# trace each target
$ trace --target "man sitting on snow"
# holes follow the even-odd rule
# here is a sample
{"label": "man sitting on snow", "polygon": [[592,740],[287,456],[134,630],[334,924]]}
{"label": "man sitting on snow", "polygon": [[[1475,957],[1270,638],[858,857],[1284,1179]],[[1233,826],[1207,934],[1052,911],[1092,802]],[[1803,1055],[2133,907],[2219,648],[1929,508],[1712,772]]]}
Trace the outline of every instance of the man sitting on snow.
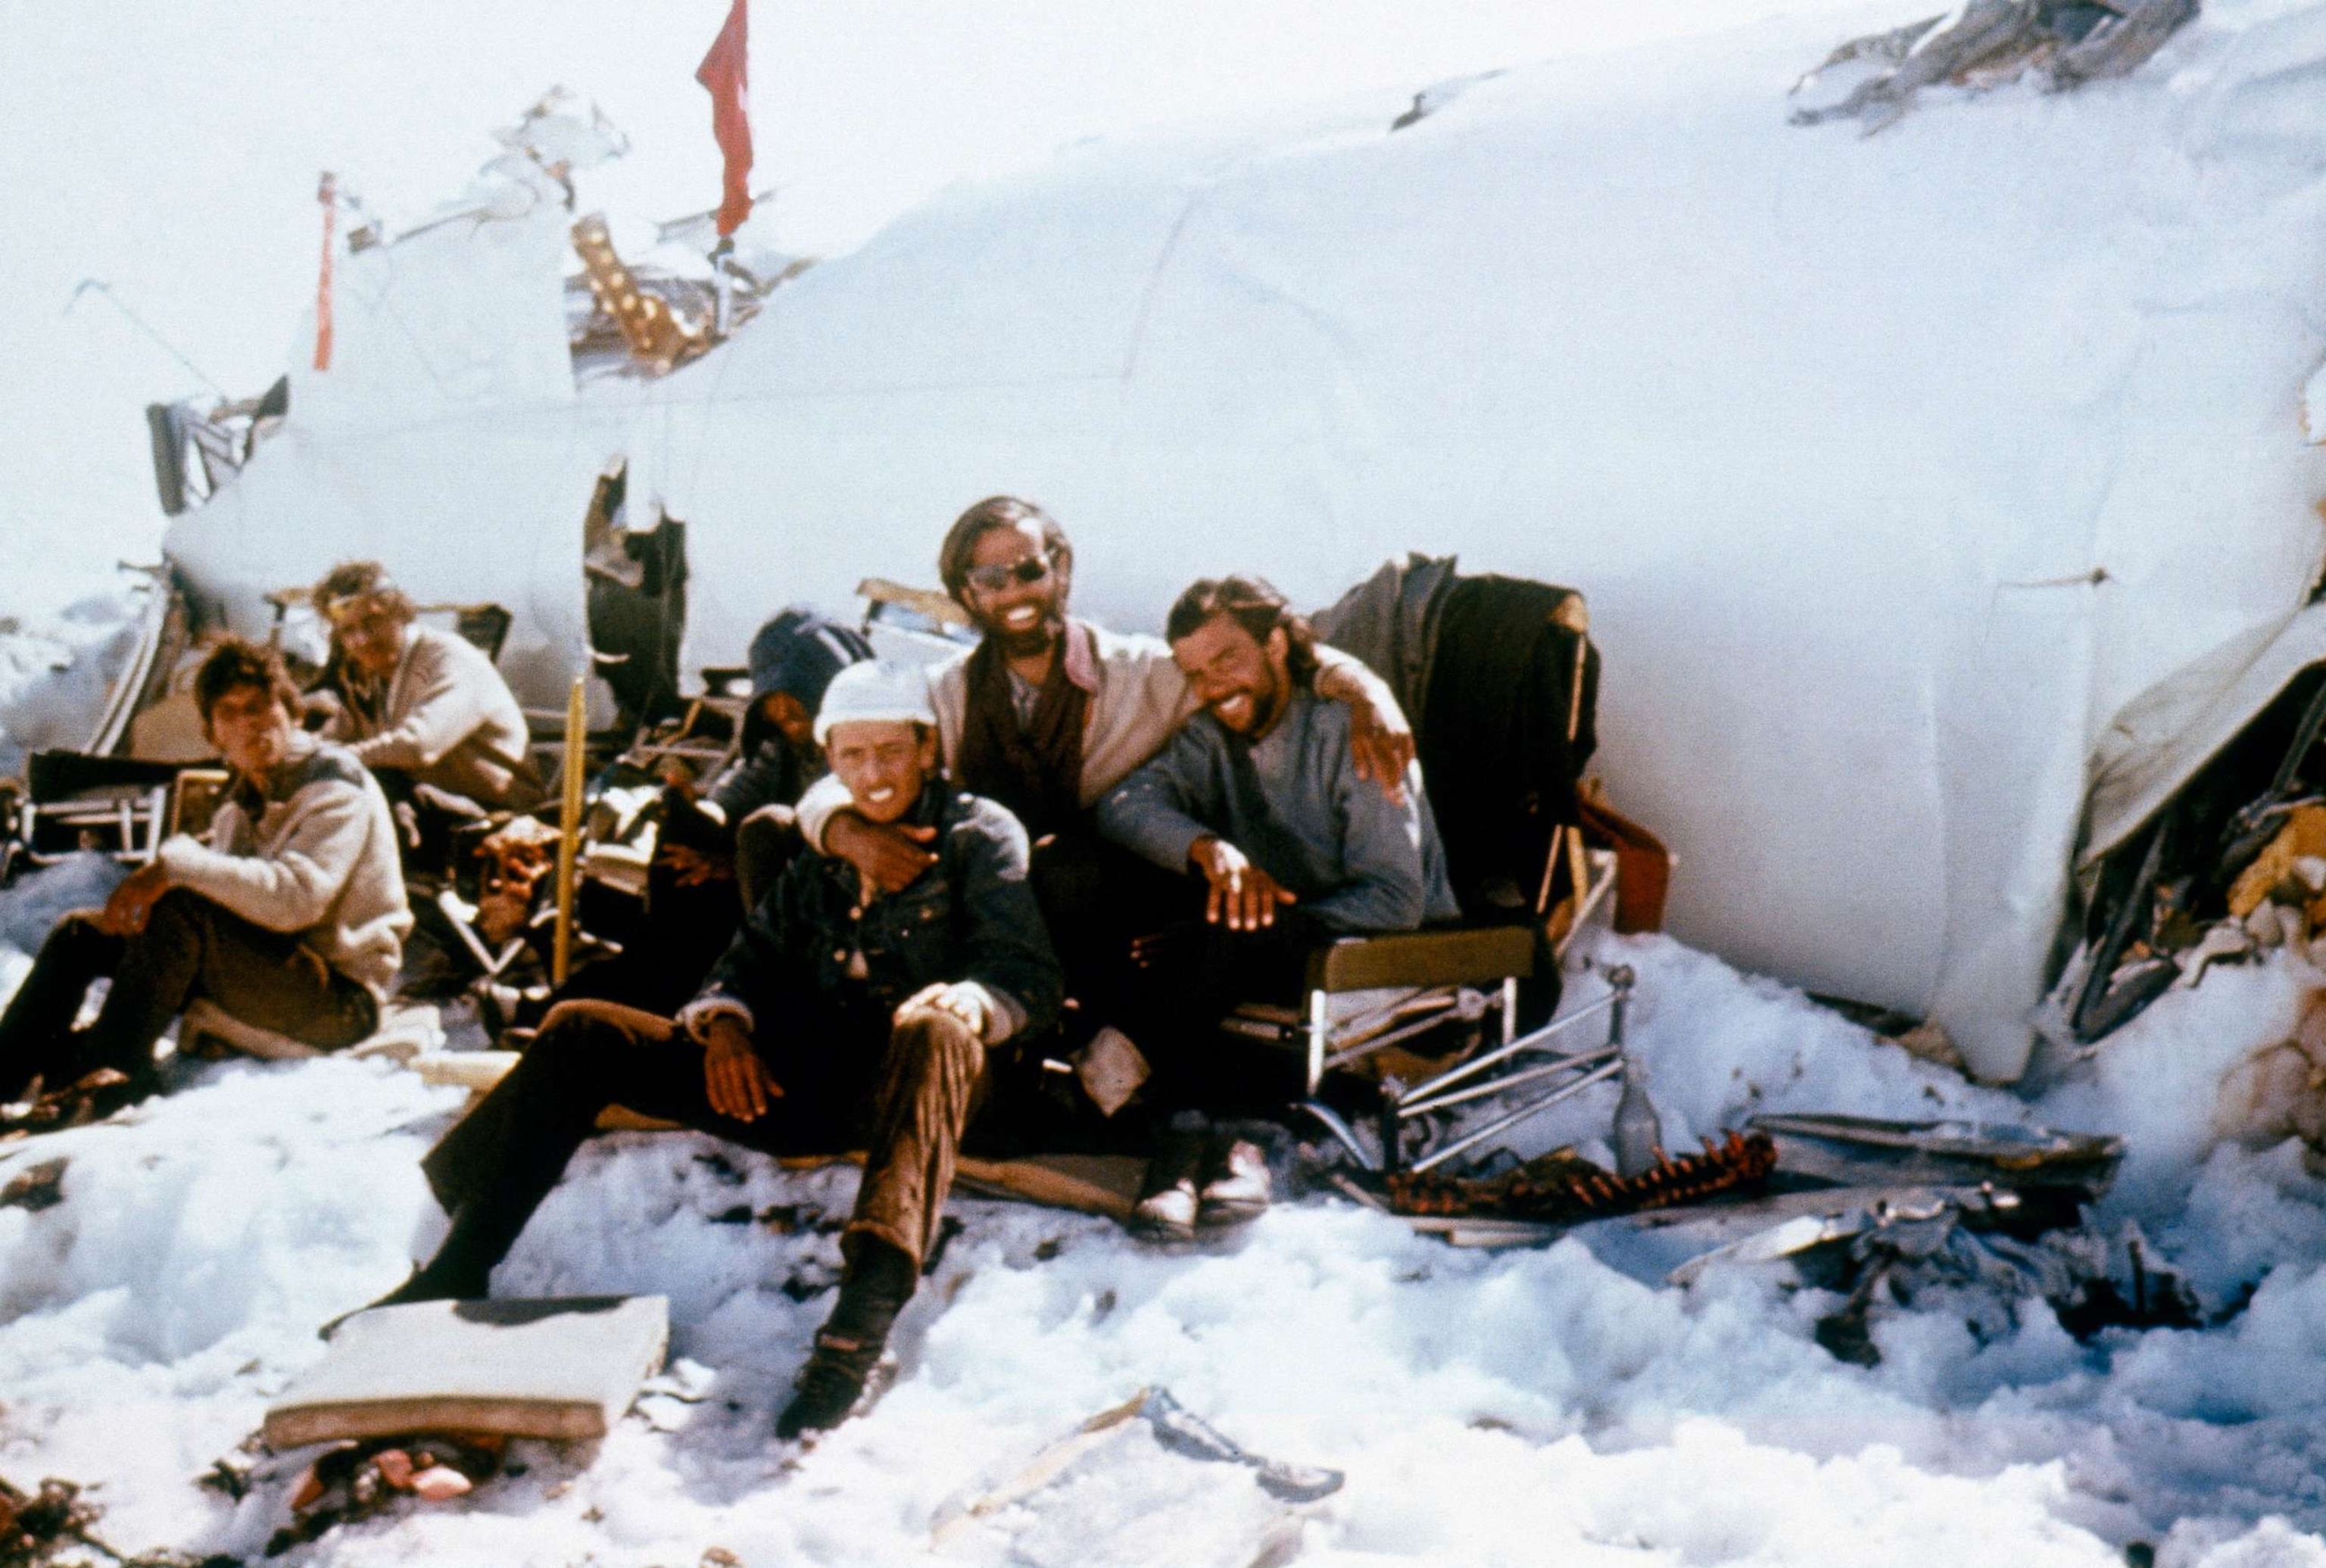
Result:
{"label": "man sitting on snow", "polygon": [[516,1068],[429,1155],[426,1171],[454,1220],[436,1256],[380,1304],[478,1296],[605,1107],[618,1104],[781,1155],[868,1149],[854,1212],[842,1240],[847,1264],[837,1302],[777,1426],[783,1437],[838,1424],[857,1402],[937,1231],[961,1136],[982,1094],[994,1049],[1056,1019],[1062,979],[1028,884],[1025,830],[999,805],[954,789],[936,772],[935,726],[920,672],[866,662],[841,671],[826,689],[814,735],[864,821],[927,829],[934,865],[901,890],[884,895],[845,861],[802,854],[753,914],[699,995],[672,1020],[601,1001],[557,1007]]}
{"label": "man sitting on snow", "polygon": [[438,836],[452,821],[498,809],[526,810],[544,793],[528,758],[529,730],[518,703],[489,658],[462,636],[417,623],[415,607],[377,561],[356,561],[336,567],[312,591],[316,612],[331,628],[332,652],[320,691],[333,708],[323,732],[346,745],[375,774],[405,816],[406,849],[441,850]]}
{"label": "man sitting on snow", "polygon": [[[104,1068],[121,1074],[98,1103],[140,1098],[154,1088],[153,1045],[191,1000],[202,997],[237,1019],[329,1051],[357,1043],[373,1033],[411,925],[388,806],[376,781],[346,749],[313,738],[299,728],[300,697],[274,650],[228,637],[199,667],[192,693],[209,737],[233,772],[233,784],[203,843],[180,834],[161,844],[154,860],[121,883],[103,909],[70,914],[49,936],[32,970],[0,1020],[0,1100],[15,1100],[36,1077],[57,1090]],[[93,1024],[72,1028],[90,983],[109,975],[112,985]]]}
{"label": "man sitting on snow", "polygon": [[[1326,935],[1410,930],[1459,916],[1417,765],[1408,764],[1401,799],[1362,780],[1352,762],[1348,709],[1316,697],[1313,634],[1274,588],[1256,577],[1199,580],[1175,602],[1166,623],[1172,655],[1204,710],[1099,803],[1096,821],[1106,837],[1164,868],[1199,875],[1206,884],[1205,918],[1158,933],[1138,945],[1149,978],[1146,1014],[1166,1022],[1158,1094],[1188,1102],[1233,1093],[1222,1075],[1231,1063],[1205,1058],[1203,1043],[1221,1016],[1237,1002],[1295,996],[1308,949]],[[1139,1216],[1144,1227],[1171,1236],[1191,1229],[1204,1209],[1223,1219],[1265,1200],[1264,1167],[1233,1146],[1207,1153],[1183,1138],[1168,1142],[1155,1162]]]}

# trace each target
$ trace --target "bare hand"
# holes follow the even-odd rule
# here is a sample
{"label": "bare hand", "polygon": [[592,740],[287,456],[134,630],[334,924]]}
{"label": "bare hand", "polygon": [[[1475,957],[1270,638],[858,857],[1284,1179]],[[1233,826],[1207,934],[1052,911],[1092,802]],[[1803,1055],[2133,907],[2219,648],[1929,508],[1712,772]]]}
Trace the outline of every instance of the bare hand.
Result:
{"label": "bare hand", "polygon": [[827,851],[854,866],[866,883],[882,894],[897,894],[908,886],[937,859],[929,848],[937,836],[935,828],[898,823],[874,824],[851,812],[842,812],[833,818],[824,834]]}
{"label": "bare hand", "polygon": [[958,1020],[982,1041],[991,1021],[986,997],[980,988],[959,983],[939,983],[923,988],[898,1007],[895,1016],[898,1022],[915,1009],[928,1009],[945,1013]]}
{"label": "bare hand", "polygon": [[1404,804],[1406,772],[1417,755],[1415,739],[1410,724],[1389,685],[1352,658],[1337,654],[1317,673],[1317,693],[1346,706],[1351,720],[1351,749],[1357,776],[1376,783],[1393,803]]}
{"label": "bare hand", "polygon": [[1190,923],[1175,923],[1155,932],[1133,937],[1128,946],[1129,960],[1135,968],[1148,970],[1177,961],[1181,954],[1200,934],[1199,928]]}
{"label": "bare hand", "polygon": [[144,929],[154,905],[169,888],[166,873],[158,861],[143,866],[118,885],[96,919],[99,929],[116,937],[135,936]]}
{"label": "bare hand", "polygon": [[1198,839],[1188,851],[1189,858],[1209,881],[1205,919],[1209,923],[1225,923],[1231,931],[1256,931],[1273,924],[1278,905],[1297,903],[1296,895],[1275,882],[1269,874],[1256,866],[1235,846],[1214,836]]}
{"label": "bare hand", "polygon": [[1406,771],[1417,756],[1415,738],[1401,710],[1392,703],[1385,707],[1370,700],[1349,703],[1352,722],[1351,748],[1357,776],[1375,782],[1394,803],[1404,804]]}
{"label": "bare hand", "polygon": [[719,1016],[707,1025],[704,1063],[706,1095],[714,1111],[748,1124],[765,1113],[768,1099],[783,1097],[784,1091],[753,1048],[738,1018]]}
{"label": "bare hand", "polygon": [[666,845],[658,851],[658,859],[675,873],[675,885],[680,887],[696,887],[715,880],[730,879],[733,874],[731,865],[724,859],[683,845]]}

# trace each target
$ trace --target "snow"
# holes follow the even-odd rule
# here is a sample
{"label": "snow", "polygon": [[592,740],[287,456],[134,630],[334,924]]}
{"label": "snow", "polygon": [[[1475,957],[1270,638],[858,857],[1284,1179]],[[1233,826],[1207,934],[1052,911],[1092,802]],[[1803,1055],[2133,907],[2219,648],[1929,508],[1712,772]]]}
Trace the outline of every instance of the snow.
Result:
{"label": "snow", "polygon": [[[2112,1331],[2079,1347],[2038,1303],[1977,1339],[1956,1300],[1876,1313],[1877,1368],[1838,1362],[1810,1335],[1836,1297],[1791,1286],[1784,1266],[1715,1271],[1689,1292],[1659,1285],[1605,1224],[1534,1251],[1456,1250],[1335,1198],[1284,1204],[1233,1240],[1157,1250],[1093,1218],[957,1197],[964,1225],[898,1330],[904,1376],[873,1413],[801,1452],[773,1443],[768,1427],[828,1304],[851,1170],[795,1171],[697,1135],[614,1135],[586,1146],[495,1278],[497,1294],[662,1293],[671,1300],[674,1354],[708,1396],[656,1395],[599,1445],[519,1444],[524,1470],[446,1507],[406,1503],[302,1548],[299,1562],[693,1563],[714,1545],[753,1564],[917,1559],[947,1499],[986,1490],[1081,1419],[1157,1383],[1251,1451],[1347,1472],[1340,1493],[1298,1509],[1270,1501],[1240,1469],[1197,1464],[1128,1438],[950,1540],[944,1557],[969,1563],[1245,1563],[1272,1529],[1300,1563],[2114,1563],[2126,1540],[2154,1541],[2172,1566],[2326,1562],[2326,1404],[2313,1372],[2326,1350],[2326,1197],[2291,1144],[2262,1151],[2209,1145],[2210,1079],[2289,1024],[2310,977],[2282,957],[2171,995],[2033,1103],[1921,1062],[1795,992],[1654,936],[1601,940],[1593,959],[1638,970],[1632,1028],[1672,1141],[1727,1127],[1759,1108],[2023,1120],[2126,1132],[2133,1155],[2094,1228],[2137,1223],[2214,1311],[2256,1285],[2245,1310],[2202,1331]],[[60,1204],[0,1210],[0,1474],[96,1482],[113,1544],[255,1556],[278,1524],[302,1453],[266,1461],[240,1505],[192,1482],[255,1429],[267,1399],[321,1353],[314,1325],[391,1285],[442,1230],[416,1161],[461,1101],[387,1062],[200,1065],[180,1090],[113,1121],[0,1148],[0,1183],[41,1160],[68,1161]],[[13,942],[90,876],[70,862],[0,895]],[[1612,1085],[1531,1126],[1528,1146],[1604,1137]]]}

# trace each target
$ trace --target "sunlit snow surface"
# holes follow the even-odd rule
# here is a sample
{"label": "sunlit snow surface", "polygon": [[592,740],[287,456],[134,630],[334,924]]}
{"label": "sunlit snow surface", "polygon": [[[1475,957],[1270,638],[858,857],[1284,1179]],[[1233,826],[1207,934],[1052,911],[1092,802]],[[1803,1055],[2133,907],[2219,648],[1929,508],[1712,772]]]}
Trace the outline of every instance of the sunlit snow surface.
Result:
{"label": "sunlit snow surface", "polygon": [[[1654,937],[1602,945],[1641,973],[1634,1033],[1674,1141],[1764,1108],[2033,1118],[2128,1132],[2135,1155],[2100,1227],[2136,1218],[2213,1307],[2259,1280],[2247,1312],[2207,1332],[2115,1332],[2082,1349],[2038,1305],[1983,1346],[1945,1309],[1877,1313],[1878,1369],[1844,1366],[1810,1337],[1834,1296],[1789,1289],[1783,1267],[1716,1273],[1691,1293],[1639,1283],[1573,1239],[1534,1252],[1456,1251],[1337,1200],[1284,1205],[1230,1243],[1155,1251],[1099,1220],[957,1198],[965,1225],[899,1330],[905,1375],[875,1412],[803,1452],[771,1440],[770,1420],[828,1303],[836,1245],[813,1220],[845,1211],[851,1172],[791,1173],[702,1137],[622,1135],[587,1148],[495,1279],[498,1293],[660,1292],[671,1298],[675,1352],[715,1374],[702,1404],[655,1398],[594,1449],[519,1445],[526,1470],[449,1507],[405,1506],[305,1547],[301,1561],[688,1563],[716,1545],[750,1563],[899,1561],[926,1553],[933,1516],[949,1495],[1000,1479],[1082,1418],[1158,1381],[1251,1450],[1347,1471],[1345,1489],[1302,1511],[1272,1503],[1237,1469],[1192,1464],[1134,1442],[953,1539],[945,1555],[970,1562],[1245,1563],[1268,1529],[1290,1529],[1302,1563],[2114,1563],[2125,1540],[2163,1540],[2166,1563],[2326,1563],[2319,1461],[2326,1455],[2326,1214],[2292,1146],[2257,1154],[2201,1146],[2210,1072],[2290,1018],[2302,982],[2288,967],[2216,971],[2197,993],[2172,995],[2109,1045],[2100,1074],[2028,1105],[1917,1062],[1795,994]],[[280,1522],[301,1454],[270,1465],[238,1508],[193,1480],[256,1428],[268,1398],[321,1352],[313,1326],[394,1283],[442,1227],[415,1164],[461,1100],[386,1063],[205,1067],[181,1092],[111,1124],[23,1142],[0,1153],[0,1183],[39,1160],[68,1159],[61,1203],[0,1211],[0,1474],[95,1483],[112,1544],[256,1554]],[[1554,1113],[1527,1144],[1595,1138],[1612,1109],[1604,1094]],[[0,899],[29,902],[60,870]]]}

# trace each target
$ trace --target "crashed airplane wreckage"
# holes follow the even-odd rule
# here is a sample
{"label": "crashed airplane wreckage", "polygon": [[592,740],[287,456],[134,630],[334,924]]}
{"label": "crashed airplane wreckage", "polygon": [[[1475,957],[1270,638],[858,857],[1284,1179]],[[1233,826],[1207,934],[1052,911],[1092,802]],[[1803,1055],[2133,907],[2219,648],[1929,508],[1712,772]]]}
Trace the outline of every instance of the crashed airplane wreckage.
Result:
{"label": "crashed airplane wreckage", "polygon": [[[605,127],[553,105],[438,219],[336,255],[328,368],[316,321],[295,339],[293,369],[191,447],[157,416],[177,623],[267,631],[271,597],[340,561],[378,556],[416,596],[507,607],[502,666],[522,697],[546,710],[598,649],[639,660],[623,679],[632,710],[653,683],[739,662],[749,633],[775,606],[843,605],[861,579],[924,581],[943,521],[996,491],[1036,496],[1075,531],[1079,605],[1118,626],[1149,626],[1191,575],[1247,568],[1326,604],[1385,556],[1458,554],[1465,570],[1583,585],[1608,661],[1600,764],[1626,811],[1654,825],[1678,855],[1669,927],[1681,939],[1817,992],[1924,1017],[1982,1078],[2023,1073],[2049,996],[2060,1033],[2096,1036],[2194,952],[2277,829],[2301,814],[2326,773],[2295,739],[2326,665],[2326,608],[2317,604],[2326,457],[2304,440],[2301,392],[2323,358],[2317,273],[2326,125],[2313,111],[2326,19],[2314,11],[2223,32],[2105,7],[2033,8],[2054,88],[2080,40],[2117,52],[2076,91],[1982,90],[1960,23],[1829,61],[1813,93],[1786,94],[1832,48],[1820,24],[1794,18],[1618,57],[1552,62],[1303,117],[1086,145],[894,222],[855,254],[800,272],[782,257],[660,285],[572,200],[591,160],[619,150]],[[2257,942],[2306,933],[2326,844],[2276,850]],[[169,756],[151,701],[168,683],[163,637],[98,749]],[[1846,123],[1849,70],[1888,71]]]}

